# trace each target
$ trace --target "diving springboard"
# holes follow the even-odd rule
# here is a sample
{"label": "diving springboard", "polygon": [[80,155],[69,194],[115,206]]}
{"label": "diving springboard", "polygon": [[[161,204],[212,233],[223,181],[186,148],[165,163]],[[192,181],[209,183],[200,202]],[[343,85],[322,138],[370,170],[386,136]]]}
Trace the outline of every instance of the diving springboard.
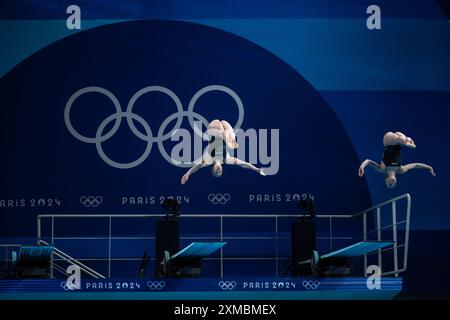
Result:
{"label": "diving springboard", "polygon": [[363,241],[357,243],[333,252],[324,255],[320,257],[321,259],[336,258],[350,258],[364,255],[374,251],[388,246],[393,244],[393,242],[387,241]]}
{"label": "diving springboard", "polygon": [[192,242],[191,244],[178,252],[171,257],[171,259],[186,257],[193,257],[202,258],[208,256],[217,250],[223,247],[227,242]]}
{"label": "diving springboard", "polygon": [[21,246],[20,249],[19,256],[19,260],[26,259],[34,259],[34,260],[38,259],[49,260],[53,252],[54,248],[54,246],[46,245],[31,245],[27,246]]}
{"label": "diving springboard", "polygon": [[[329,253],[324,255],[320,256],[320,260],[336,258],[351,258],[364,255],[383,248],[393,244],[393,241],[362,241],[343,248]],[[302,264],[310,263],[311,259],[303,261],[299,263]]]}

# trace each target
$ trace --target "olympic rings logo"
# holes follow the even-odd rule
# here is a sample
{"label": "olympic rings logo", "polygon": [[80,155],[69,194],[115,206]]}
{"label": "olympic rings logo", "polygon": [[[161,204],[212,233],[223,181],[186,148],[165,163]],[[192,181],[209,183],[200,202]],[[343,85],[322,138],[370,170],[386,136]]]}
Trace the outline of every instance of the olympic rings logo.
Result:
{"label": "olympic rings logo", "polygon": [[163,281],[148,281],[147,283],[147,287],[151,289],[149,290],[162,290],[165,286],[165,282]]}
{"label": "olympic rings logo", "polygon": [[60,283],[61,287],[65,290],[67,291],[72,290],[70,291],[75,290],[78,288],[76,286],[69,281],[64,281]]}
{"label": "olympic rings logo", "polygon": [[315,290],[319,287],[320,283],[319,281],[315,280],[304,280],[306,281],[302,281],[302,285],[305,289],[310,290]]}
{"label": "olympic rings logo", "polygon": [[[220,91],[225,93],[233,98],[238,108],[238,119],[234,127],[235,132],[241,127],[244,117],[244,109],[243,104],[239,96],[232,90],[226,86],[218,85],[211,85],[203,88],[194,94],[188,105],[187,111],[184,110],[181,101],[175,93],[167,88],[160,86],[151,86],[145,87],[137,91],[130,99],[127,106],[126,111],[122,111],[121,104],[113,93],[101,87],[91,86],[83,88],[75,92],[67,101],[64,112],[64,118],[67,129],[75,138],[85,143],[94,144],[101,159],[109,165],[116,168],[123,169],[128,169],[136,167],[145,161],[149,155],[152,149],[153,143],[157,143],[161,154],[170,163],[180,166],[187,167],[193,163],[183,163],[174,161],[166,151],[163,146],[163,142],[171,138],[173,132],[180,129],[184,117],[188,118],[191,127],[197,135],[207,140],[207,134],[201,131],[203,130],[197,126],[196,120],[206,127],[210,123],[201,115],[193,111],[198,100],[204,95],[213,91]],[[80,134],[73,125],[70,116],[70,112],[75,101],[81,96],[88,93],[98,93],[106,96],[112,103],[116,112],[107,117],[101,122],[96,131],[95,136],[91,137]],[[103,149],[102,144],[114,136],[120,127],[123,118],[125,118],[130,129],[135,136],[147,143],[145,150],[139,158],[133,161],[126,163],[117,162],[108,157]],[[156,137],[147,121],[137,114],[133,112],[134,105],[139,98],[145,94],[154,92],[162,93],[171,98],[177,110],[176,112],[168,116],[161,124]],[[168,124],[176,119],[175,127],[170,131],[165,133]],[[136,121],[144,128],[145,134],[138,130],[134,121]],[[115,122],[109,131],[105,133],[105,129],[111,122]]]}
{"label": "olympic rings logo", "polygon": [[236,282],[234,281],[220,281],[218,284],[221,289],[224,290],[233,290],[236,286]]}
{"label": "olympic rings logo", "polygon": [[227,203],[231,198],[230,194],[228,193],[223,194],[217,193],[219,194],[210,194],[208,195],[208,199],[212,204],[216,205],[220,204],[223,205]]}
{"label": "olympic rings logo", "polygon": [[83,204],[84,207],[98,207],[103,201],[103,197],[101,196],[95,196],[97,197],[91,196],[84,196],[80,197],[80,203]]}

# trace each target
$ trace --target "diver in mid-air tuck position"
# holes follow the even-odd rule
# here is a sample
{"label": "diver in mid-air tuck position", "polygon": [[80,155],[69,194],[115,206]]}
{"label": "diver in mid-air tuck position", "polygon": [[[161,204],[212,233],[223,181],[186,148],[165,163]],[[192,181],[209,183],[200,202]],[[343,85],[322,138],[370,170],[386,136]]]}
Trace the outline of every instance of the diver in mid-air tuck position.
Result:
{"label": "diver in mid-air tuck position", "polygon": [[362,177],[365,171],[365,167],[369,166],[373,168],[377,171],[385,175],[386,186],[389,188],[395,187],[397,182],[396,174],[403,174],[412,169],[426,169],[435,177],[434,169],[430,166],[422,163],[414,163],[403,165],[401,163],[401,150],[402,146],[414,149],[416,146],[413,140],[400,132],[387,132],[383,137],[384,151],[381,163],[379,164],[369,159],[363,161],[359,169],[359,176]]}
{"label": "diver in mid-air tuck position", "polygon": [[213,120],[208,126],[207,132],[210,138],[208,145],[203,155],[202,162],[193,166],[181,179],[181,184],[185,184],[193,173],[204,167],[211,166],[213,176],[220,177],[223,171],[222,164],[238,165],[244,168],[252,170],[259,173],[260,175],[265,176],[265,174],[262,169],[256,167],[251,164],[236,158],[230,156],[226,149],[227,146],[235,150],[238,146],[236,141],[236,137],[233,129],[230,124],[226,121]]}

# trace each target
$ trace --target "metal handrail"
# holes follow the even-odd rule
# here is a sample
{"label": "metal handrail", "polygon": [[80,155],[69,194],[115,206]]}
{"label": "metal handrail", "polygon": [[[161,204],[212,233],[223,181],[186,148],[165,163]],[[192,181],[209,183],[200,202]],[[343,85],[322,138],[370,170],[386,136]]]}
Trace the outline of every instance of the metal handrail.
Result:
{"label": "metal handrail", "polygon": [[[323,214],[315,217],[329,219],[329,237],[321,237],[321,238],[330,240],[330,251],[332,248],[333,239],[338,238],[332,236],[332,220],[336,218],[354,218],[363,215],[363,238],[367,241],[367,234],[377,231],[378,238],[381,238],[381,230],[387,229],[386,225],[382,227],[380,217],[381,213],[380,208],[392,203],[392,213],[393,223],[388,227],[393,227],[394,251],[394,258],[395,264],[394,271],[389,271],[381,275],[395,274],[397,277],[400,272],[404,272],[407,267],[407,261],[409,238],[410,210],[411,206],[411,197],[408,193],[391,199],[354,214]],[[127,237],[111,237],[111,220],[114,218],[154,218],[165,217],[167,214],[72,214],[41,214],[37,216],[37,234],[38,244],[41,240],[41,218],[52,218],[52,244],[54,239],[62,239],[65,237],[54,238],[53,233],[53,228],[54,218],[100,218],[109,219],[109,236],[105,239],[109,239],[108,260],[111,261],[111,240],[118,238],[127,239]],[[275,218],[276,237],[268,237],[276,240],[284,238],[278,235],[278,218],[298,218],[303,216],[299,214],[250,214],[183,214],[178,218],[220,218],[220,240],[226,239],[223,235],[223,218]],[[396,221],[396,202],[406,198],[407,200],[407,215],[406,220]],[[373,212],[376,208],[377,214],[377,229],[367,232],[367,215]],[[397,230],[396,226],[401,223],[406,223],[405,236],[405,243],[399,246],[396,240],[397,236]],[[404,251],[403,268],[398,269],[397,262],[398,258],[397,251],[398,247],[405,247]],[[378,251],[379,259],[379,265],[381,268],[381,250]],[[365,267],[367,270],[367,255],[364,255],[364,262]],[[110,276],[111,266],[109,261],[108,268],[108,276]],[[276,260],[278,260],[278,244],[276,247]],[[222,249],[220,255],[220,261],[224,260]],[[221,262],[221,277],[223,277],[223,266]],[[276,264],[276,273],[278,277],[278,264]],[[253,237],[238,237],[251,239]]]}
{"label": "metal handrail", "polygon": [[[41,218],[52,218],[52,230],[51,243],[55,240],[53,233],[54,227],[54,218],[100,218],[109,220],[108,253],[108,278],[111,274],[111,241],[113,240],[111,236],[111,222],[113,218],[152,218],[165,217],[167,214],[92,214],[88,215],[82,214],[59,214],[55,215],[47,214],[41,214],[37,216],[37,238],[38,244],[41,240]],[[298,218],[304,216],[300,214],[183,214],[178,218],[220,218],[221,223],[220,241],[233,238],[231,237],[223,237],[223,218],[264,218],[275,219],[275,237],[272,238],[278,243],[278,240],[283,238],[278,236],[278,218]],[[330,251],[332,248],[332,243],[333,239],[331,227],[331,220],[334,218],[351,218],[353,215],[317,215],[316,218],[330,219],[330,224],[329,237],[320,237],[319,241],[325,239],[330,241]],[[223,278],[223,261],[227,259],[223,259],[223,248],[221,248],[220,255],[220,274]],[[276,246],[275,261],[279,260],[278,244]],[[278,263],[276,263],[275,268],[276,277],[278,275]],[[239,237],[254,240],[253,237]]]}
{"label": "metal handrail", "polygon": [[411,197],[409,193],[408,193],[401,195],[376,205],[352,215],[352,217],[356,217],[369,212],[373,210],[381,207],[391,203],[396,202],[399,200],[406,198],[409,205],[410,205],[411,199]]}
{"label": "metal handrail", "polygon": [[55,269],[62,274],[66,276],[67,276],[67,274],[65,270],[61,267],[58,265],[54,263],[52,264],[54,265],[52,265],[54,269]]}
{"label": "metal handrail", "polygon": [[[363,234],[364,240],[367,240],[367,235],[376,231],[378,240],[381,241],[381,231],[391,227],[393,228],[393,246],[391,249],[395,252],[393,253],[394,263],[394,269],[395,270],[381,273],[382,276],[390,275],[394,274],[397,278],[400,272],[401,273],[407,270],[409,243],[410,217],[411,203],[411,197],[409,193],[406,193],[371,207],[352,216],[354,217],[363,216]],[[390,204],[392,205],[392,224],[385,226],[381,226],[381,208]],[[396,206],[397,201],[401,200],[406,198],[406,219],[400,221],[396,221],[397,217]],[[373,211],[376,210],[376,219],[377,227],[373,230],[367,232],[367,215]],[[405,223],[405,241],[403,245],[399,245],[397,239],[397,225]],[[402,269],[398,269],[398,258],[397,249],[403,247],[404,247],[403,265]],[[382,269],[382,249],[378,249],[378,266]],[[364,257],[364,267],[367,271],[367,259],[368,253]]]}
{"label": "metal handrail", "polygon": [[[38,219],[43,218],[48,218],[57,217],[62,218],[67,217],[94,218],[106,218],[110,217],[119,218],[160,217],[165,217],[167,214],[108,214],[103,214],[39,214],[37,217]],[[231,217],[244,218],[266,218],[287,217],[298,218],[304,216],[301,214],[182,214],[178,217],[195,218],[199,217],[218,218],[222,217],[227,218]],[[320,215],[316,215],[317,218],[350,218],[356,215],[346,214],[324,214]]]}
{"label": "metal handrail", "polygon": [[[95,278],[100,278],[105,279],[106,277],[94,270],[88,267],[76,259],[72,257],[60,250],[55,247],[53,247],[53,254],[59,257],[69,263],[75,264],[79,266],[81,270]],[[40,240],[40,244],[50,245],[50,244],[43,240]]]}

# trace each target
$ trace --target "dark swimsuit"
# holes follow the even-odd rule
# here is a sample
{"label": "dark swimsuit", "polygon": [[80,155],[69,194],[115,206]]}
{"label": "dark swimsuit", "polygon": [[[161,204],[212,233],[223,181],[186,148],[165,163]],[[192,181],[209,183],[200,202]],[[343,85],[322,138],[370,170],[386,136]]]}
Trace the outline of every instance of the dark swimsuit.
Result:
{"label": "dark swimsuit", "polygon": [[401,165],[401,146],[399,145],[393,145],[389,146],[385,146],[382,160],[386,167],[400,167]]}
{"label": "dark swimsuit", "polygon": [[[215,137],[213,135],[210,140],[209,145],[212,149],[211,152],[211,156],[215,161],[216,155],[216,149],[221,148],[218,146],[214,146]],[[226,155],[227,153],[225,140],[223,143],[221,150],[217,150],[218,155],[216,156],[218,157],[222,157],[222,162],[225,162]]]}

